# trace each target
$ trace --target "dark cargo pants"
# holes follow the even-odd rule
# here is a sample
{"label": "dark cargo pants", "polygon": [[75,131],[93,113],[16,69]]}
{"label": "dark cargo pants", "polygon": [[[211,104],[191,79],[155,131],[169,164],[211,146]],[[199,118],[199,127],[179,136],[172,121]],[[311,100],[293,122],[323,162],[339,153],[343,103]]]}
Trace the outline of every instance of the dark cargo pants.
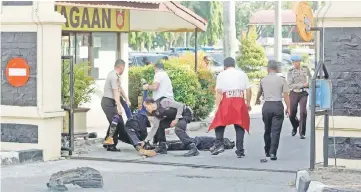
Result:
{"label": "dark cargo pants", "polygon": [[263,106],[262,109],[262,117],[265,127],[264,137],[265,147],[264,146],[265,153],[277,155],[277,151],[278,149],[281,131],[284,118],[284,107],[282,102],[280,101],[266,101]]}
{"label": "dark cargo pants", "polygon": [[[195,142],[194,138],[188,137],[190,136],[186,133],[187,123],[185,119],[179,119],[179,120],[175,127],[174,131],[177,136],[185,146],[187,146],[192,143],[196,143]],[[165,129],[170,128],[170,126],[171,122],[175,119],[171,119],[167,118],[169,119],[164,119],[160,121],[159,126],[159,127],[156,134],[155,139],[156,142],[166,142],[166,140]]]}

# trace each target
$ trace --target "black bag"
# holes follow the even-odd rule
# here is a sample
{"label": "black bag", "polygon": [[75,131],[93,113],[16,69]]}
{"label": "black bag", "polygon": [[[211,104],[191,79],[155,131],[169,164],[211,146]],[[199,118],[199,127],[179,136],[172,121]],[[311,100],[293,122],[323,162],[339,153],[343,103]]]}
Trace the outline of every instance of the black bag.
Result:
{"label": "black bag", "polygon": [[189,123],[193,121],[193,113],[192,109],[188,106],[185,106],[182,114],[183,118],[185,119],[187,123]]}

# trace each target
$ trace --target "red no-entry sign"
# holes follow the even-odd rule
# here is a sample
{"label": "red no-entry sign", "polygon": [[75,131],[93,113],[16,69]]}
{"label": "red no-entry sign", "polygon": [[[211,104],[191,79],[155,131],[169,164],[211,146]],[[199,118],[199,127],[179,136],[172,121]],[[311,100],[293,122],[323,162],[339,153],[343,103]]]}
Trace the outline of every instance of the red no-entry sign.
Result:
{"label": "red no-entry sign", "polygon": [[26,61],[22,58],[17,57],[12,59],[8,62],[8,63],[6,67],[6,77],[9,83],[10,84],[15,87],[20,87],[25,85],[29,79],[30,71],[29,67]]}

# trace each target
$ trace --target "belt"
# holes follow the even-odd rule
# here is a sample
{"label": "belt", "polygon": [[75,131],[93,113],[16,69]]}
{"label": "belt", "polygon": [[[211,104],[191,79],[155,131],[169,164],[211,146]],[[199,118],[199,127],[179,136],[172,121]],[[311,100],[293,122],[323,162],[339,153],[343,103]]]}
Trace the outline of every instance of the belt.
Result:
{"label": "belt", "polygon": [[297,93],[301,92],[305,92],[309,90],[306,88],[301,88],[299,89],[293,89],[292,91]]}

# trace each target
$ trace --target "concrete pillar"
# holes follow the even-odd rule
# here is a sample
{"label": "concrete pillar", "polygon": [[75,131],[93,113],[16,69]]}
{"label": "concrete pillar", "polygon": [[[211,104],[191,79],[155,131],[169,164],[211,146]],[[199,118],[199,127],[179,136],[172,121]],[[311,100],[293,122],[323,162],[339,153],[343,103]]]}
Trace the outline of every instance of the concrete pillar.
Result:
{"label": "concrete pillar", "polygon": [[223,3],[224,17],[224,38],[223,42],[224,52],[225,57],[230,57],[235,58],[237,47],[236,35],[235,24],[235,2],[233,1],[224,1]]}
{"label": "concrete pillar", "polygon": [[[65,18],[54,10],[54,1],[21,1],[8,3],[3,0],[1,12],[1,47],[2,51],[1,66],[2,72],[1,103],[1,150],[6,150],[10,151],[14,150],[39,149],[43,151],[43,160],[50,160],[60,158],[61,146],[61,132],[63,125],[63,117],[65,114],[61,107],[61,25],[65,22]],[[25,85],[20,87],[13,87],[5,76],[6,68],[8,61],[16,57],[24,58],[29,65],[30,75],[29,79]]]}
{"label": "concrete pillar", "polygon": [[281,10],[282,12],[281,4],[281,0],[280,2],[279,0],[275,2],[275,17],[274,36],[274,51],[275,59],[280,62],[282,61],[282,25]]}

